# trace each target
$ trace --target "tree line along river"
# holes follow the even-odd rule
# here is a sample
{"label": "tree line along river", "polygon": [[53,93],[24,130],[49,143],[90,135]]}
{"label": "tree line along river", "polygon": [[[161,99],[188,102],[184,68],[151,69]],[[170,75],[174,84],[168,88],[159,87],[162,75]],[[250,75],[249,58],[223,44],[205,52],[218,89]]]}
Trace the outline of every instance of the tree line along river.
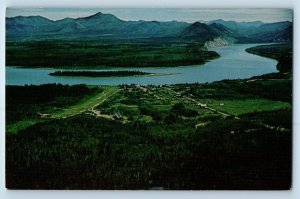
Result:
{"label": "tree line along river", "polygon": [[148,73],[156,73],[157,75],[134,76],[122,77],[105,77],[57,76],[51,76],[48,74],[57,71],[57,69],[43,68],[30,68],[14,67],[12,66],[6,67],[6,85],[19,85],[32,84],[37,85],[49,83],[57,83],[73,85],[76,84],[99,85],[139,84],[150,84],[157,85],[187,83],[198,83],[212,82],[227,79],[242,79],[274,72],[277,72],[276,65],[278,61],[247,53],[245,50],[250,47],[257,46],[257,44],[236,44],[234,45],[224,46],[211,49],[220,54],[220,58],[213,60],[202,65],[182,66],[175,67],[135,68],[115,68],[99,70],[92,70],[93,71],[122,70],[131,70],[140,71]]}

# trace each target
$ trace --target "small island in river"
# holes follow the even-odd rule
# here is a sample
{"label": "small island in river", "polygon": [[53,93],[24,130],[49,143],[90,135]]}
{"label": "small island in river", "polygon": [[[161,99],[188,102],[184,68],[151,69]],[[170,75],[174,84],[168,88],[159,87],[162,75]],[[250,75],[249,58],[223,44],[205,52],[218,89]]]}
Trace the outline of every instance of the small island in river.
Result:
{"label": "small island in river", "polygon": [[140,71],[132,71],[126,70],[122,70],[120,71],[56,71],[52,73],[49,73],[49,75],[54,76],[74,76],[93,77],[119,77],[132,76],[149,75],[153,75],[153,73],[149,73]]}

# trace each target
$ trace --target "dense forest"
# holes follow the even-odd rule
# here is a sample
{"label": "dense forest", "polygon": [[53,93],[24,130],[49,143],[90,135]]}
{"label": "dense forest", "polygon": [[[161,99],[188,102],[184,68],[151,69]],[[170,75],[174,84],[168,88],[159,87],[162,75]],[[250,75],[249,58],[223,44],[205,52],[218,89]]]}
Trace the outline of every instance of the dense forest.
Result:
{"label": "dense forest", "polygon": [[283,44],[264,45],[253,47],[245,50],[247,51],[247,52],[263,56],[268,57],[274,59],[278,61],[277,68],[280,72],[290,72],[292,71],[293,61],[293,52],[292,43],[285,43]]}
{"label": "dense forest", "polygon": [[[291,78],[289,74],[278,73],[265,75],[244,80],[226,80],[209,84],[189,84],[157,86],[120,85],[119,87],[100,87],[50,85],[32,86],[7,86],[7,122],[6,145],[6,185],[11,189],[164,189],[289,189],[291,185],[291,123],[292,119],[291,98]],[[87,111],[61,118],[38,118],[39,122],[28,125],[12,132],[9,128],[30,117],[39,117],[35,112],[43,108],[45,113],[53,116],[59,107],[62,111],[74,103],[81,107],[82,100],[92,95],[97,100],[102,95],[108,97],[95,105],[85,104]],[[206,103],[207,107],[201,107],[197,102]]]}
{"label": "dense forest", "polygon": [[277,132],[262,125],[261,123],[268,122],[274,125],[286,123],[285,127],[290,129],[291,113],[284,111],[269,112],[246,115],[239,121],[232,119],[215,121],[205,128],[198,129],[192,128],[190,122],[179,121],[168,124],[146,123],[135,122],[126,124],[82,115],[62,120],[55,120],[32,126],[20,132],[16,135],[7,135],[7,149],[6,153],[7,183],[7,188],[78,189],[149,189],[155,187],[162,187],[166,189],[289,189],[291,174],[291,132]]}
{"label": "dense forest", "polygon": [[[69,106],[75,104],[79,102],[86,97],[92,96],[97,92],[101,92],[101,89],[97,88],[90,88],[84,85],[75,85],[73,86],[57,84],[46,84],[37,86],[36,85],[14,86],[6,86],[6,123],[7,127],[12,126],[13,132],[20,127],[31,125],[37,122],[42,121],[40,115],[42,113],[53,112],[58,111],[64,107]],[[12,130],[8,130],[9,132]]]}
{"label": "dense forest", "polygon": [[42,67],[67,68],[91,68],[108,66],[121,67],[151,67],[176,66],[202,64],[212,59],[219,57],[217,53],[213,51],[207,51],[203,50],[203,44],[199,43],[191,44],[162,44],[126,42],[120,43],[105,41],[41,41],[37,42],[6,42],[6,66]]}

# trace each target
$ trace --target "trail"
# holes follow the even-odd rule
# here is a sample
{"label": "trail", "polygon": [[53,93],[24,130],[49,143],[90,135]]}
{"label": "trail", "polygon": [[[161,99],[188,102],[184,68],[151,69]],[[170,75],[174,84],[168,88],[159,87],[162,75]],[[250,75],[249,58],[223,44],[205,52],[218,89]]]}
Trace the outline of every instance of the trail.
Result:
{"label": "trail", "polygon": [[104,91],[95,95],[96,96],[88,97],[88,98],[83,100],[77,104],[70,107],[64,109],[56,113],[50,115],[48,118],[58,119],[59,118],[65,118],[80,114],[84,112],[89,109],[93,109],[121,90],[121,89],[116,88],[112,87],[109,87]]}

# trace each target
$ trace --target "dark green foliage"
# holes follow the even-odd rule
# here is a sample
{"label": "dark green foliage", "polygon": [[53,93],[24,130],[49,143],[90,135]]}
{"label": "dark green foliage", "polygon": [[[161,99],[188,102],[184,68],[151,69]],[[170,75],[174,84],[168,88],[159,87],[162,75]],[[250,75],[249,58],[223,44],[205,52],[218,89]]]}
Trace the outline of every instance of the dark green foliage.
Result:
{"label": "dark green foliage", "polygon": [[290,80],[292,75],[292,73],[271,73],[262,75],[258,76],[255,76],[249,79],[254,79],[252,80],[259,79],[266,80],[270,79],[277,80],[281,80],[285,79],[286,80]]}
{"label": "dark green foliage", "polygon": [[234,120],[219,120],[204,128],[199,129],[196,135],[194,134],[189,141],[189,152],[186,157],[178,160],[171,166],[163,168],[159,171],[159,183],[166,184],[176,181],[178,189],[275,189],[289,189],[291,185],[290,183],[291,171],[291,133],[279,133],[269,130],[254,122],[246,120]]}
{"label": "dark green foliage", "polygon": [[43,84],[45,85],[34,86],[36,85],[14,86],[6,86],[6,120],[7,124],[24,119],[39,118],[38,112],[42,112],[51,110],[55,107],[60,108],[71,105],[77,102],[85,96],[93,94],[97,89],[93,89],[89,88],[84,85],[76,85],[72,86],[57,84]]}
{"label": "dark green foliage", "polygon": [[99,41],[54,41],[50,42],[44,41],[38,41],[34,42],[6,42],[6,66],[13,66],[38,67],[72,67],[88,67],[92,68],[98,66],[131,67],[150,67],[173,66],[191,65],[196,64],[202,64],[209,60],[216,58],[220,55],[213,51],[203,51],[202,48],[203,44],[195,44],[198,48],[192,48],[196,50],[191,50],[187,44],[170,44],[166,45],[160,44],[125,42],[118,42],[118,43],[106,41],[103,42]]}
{"label": "dark green foliage", "polygon": [[53,101],[54,99],[58,97],[67,96],[74,97],[92,93],[94,89],[90,89],[83,85],[76,85],[72,86],[59,84],[44,84],[38,86],[34,85],[16,86],[8,86],[6,87],[7,95],[7,102],[9,103],[12,101],[16,102],[31,103],[36,103],[38,104]]}
{"label": "dark green foliage", "polygon": [[[271,74],[254,77],[249,80],[225,80],[208,84],[191,84],[189,85],[191,89],[189,91],[185,91],[185,95],[191,94],[199,98],[222,99],[241,99],[258,97],[288,102],[292,102],[292,81],[290,78],[290,74],[274,73]],[[186,86],[184,85],[177,87],[178,91]]]}
{"label": "dark green foliage", "polygon": [[269,80],[270,81],[265,81],[263,82],[259,81],[251,82],[247,84],[238,88],[239,87],[236,88],[239,92],[253,94],[251,95],[259,96],[263,98],[267,98],[267,99],[284,101],[289,102],[291,103],[292,97],[291,99],[292,93],[292,81],[290,80],[281,80],[277,81]]}
{"label": "dark green foliage", "polygon": [[52,73],[48,74],[54,76],[75,76],[94,77],[122,77],[127,76],[144,75],[148,75],[152,73],[150,73],[140,71],[130,71],[126,70],[124,71],[56,71]]}
{"label": "dark green foliage", "polygon": [[293,65],[293,50],[291,42],[286,44],[278,44],[268,45],[258,46],[247,49],[245,50],[250,53],[256,54],[274,59],[276,59],[278,61],[277,68],[280,72],[288,72],[292,71]]}
{"label": "dark green foliage", "polygon": [[154,109],[152,108],[154,107],[144,106],[146,105],[142,105],[139,107],[140,109],[141,114],[148,115],[150,115],[153,119],[154,120],[157,122],[161,122],[163,118],[163,115],[159,112]]}
{"label": "dark green foliage", "polygon": [[[81,115],[72,118],[61,120],[56,120],[33,126],[14,135],[6,135],[6,172],[8,188],[79,189],[148,189],[154,187],[163,187],[165,189],[290,189],[291,165],[291,131],[282,132],[265,128],[260,122],[265,123],[264,119],[257,122],[248,119],[234,120],[218,120],[204,128],[196,129],[189,127],[190,123],[181,121],[170,125],[160,125],[140,123],[123,124],[116,122]],[[277,120],[288,120],[291,118],[277,118]]]}
{"label": "dark green foliage", "polygon": [[[168,189],[291,189],[291,155],[292,143],[291,137],[292,109],[288,106],[284,109],[255,112],[250,110],[238,115],[240,119],[236,119],[233,115],[225,119],[216,113],[187,101],[184,96],[192,94],[191,98],[198,100],[207,99],[210,107],[209,100],[226,99],[233,103],[242,99],[257,99],[262,98],[291,102],[291,81],[288,74],[270,74],[246,80],[226,80],[209,84],[187,84],[158,87],[150,86],[122,85],[119,92],[95,108],[102,113],[109,114],[119,113],[127,119],[107,119],[81,114],[63,119],[49,119],[28,127],[13,134],[6,133],[6,179],[7,187],[13,189],[148,189],[155,187],[162,187]],[[26,119],[28,114],[34,113],[44,107],[50,107],[54,103],[63,106],[61,99],[67,95],[76,97],[88,94],[93,94],[93,89],[83,86],[72,87],[57,85],[8,87],[7,98],[11,108],[6,112],[11,121],[15,121],[20,115]],[[178,91],[183,98],[175,96]],[[20,106],[11,106],[19,102]],[[49,97],[41,96],[53,94]],[[75,92],[80,89],[80,93]],[[17,94],[19,98],[15,99]]]}
{"label": "dark green foliage", "polygon": [[180,115],[188,117],[192,117],[198,115],[198,112],[194,110],[186,109],[183,103],[178,103],[176,104],[172,107],[171,112],[177,114],[175,115]]}
{"label": "dark green foliage", "polygon": [[250,113],[240,116],[248,120],[255,121],[255,122],[264,121],[266,125],[267,124],[271,126],[275,126],[284,128],[289,129],[293,128],[292,127],[292,112],[288,110],[280,110],[276,111],[269,111],[258,113]]}
{"label": "dark green foliage", "polygon": [[164,123],[169,124],[167,125],[172,125],[178,122],[182,121],[180,117],[179,117],[173,113],[171,113],[164,118]]}

